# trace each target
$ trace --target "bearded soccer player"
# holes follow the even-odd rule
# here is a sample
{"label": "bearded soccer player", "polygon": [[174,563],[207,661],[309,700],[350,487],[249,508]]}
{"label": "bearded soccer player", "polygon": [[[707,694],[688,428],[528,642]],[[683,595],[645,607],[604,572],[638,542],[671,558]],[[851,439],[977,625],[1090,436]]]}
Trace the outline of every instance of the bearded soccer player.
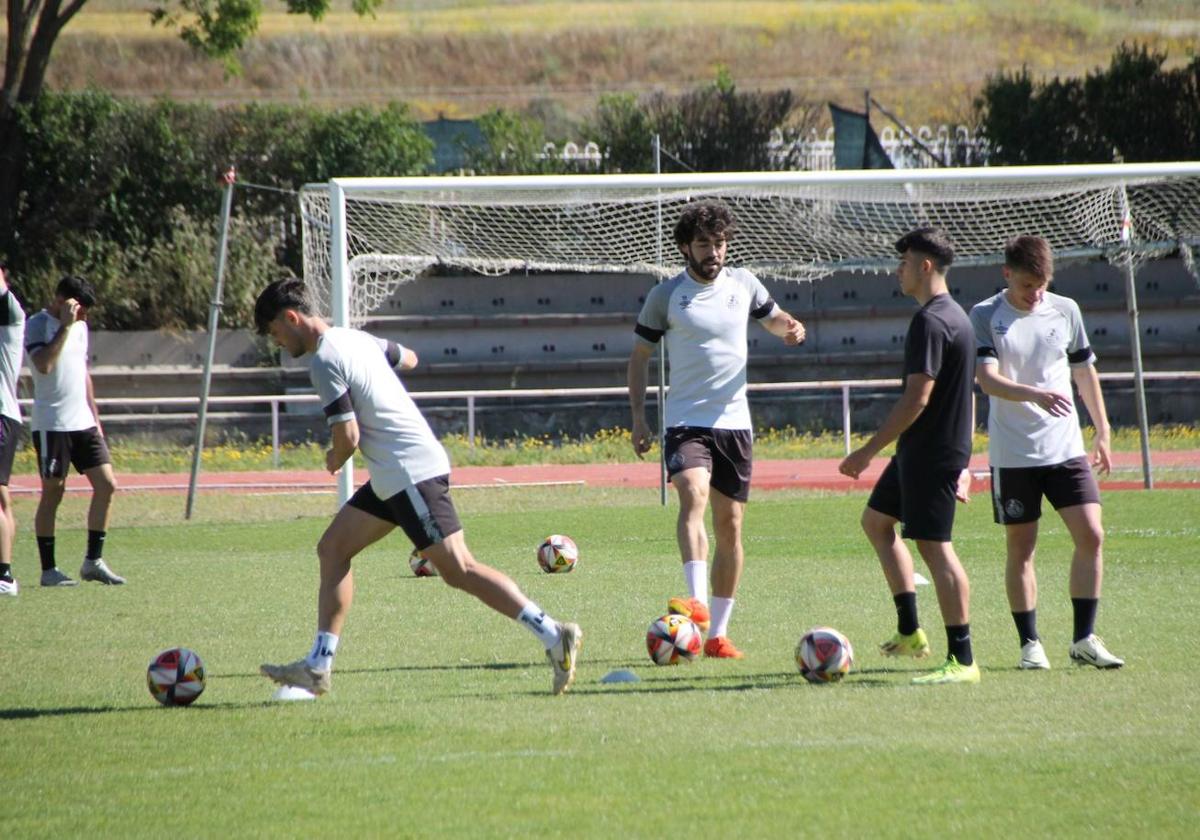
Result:
{"label": "bearded soccer player", "polygon": [[[790,347],[800,344],[806,335],[802,324],[774,303],[760,280],[747,270],[725,266],[729,244],[736,231],[731,210],[718,202],[701,202],[686,207],[674,229],[674,239],[687,266],[683,272],[651,289],[639,314],[627,374],[632,420],[632,444],[639,458],[650,449],[654,439],[644,411],[648,363],[664,336],[670,367],[664,452],[668,475],[681,500],[676,535],[689,597],[671,598],[667,610],[688,616],[709,633],[703,651],[710,658],[741,658],[743,654],[728,638],[728,627],[743,566],[742,523],[750,486],[752,463],[752,425],[746,394],[748,321],[752,318]],[[708,542],[704,515],[710,504],[716,544],[711,571],[712,599],[709,606]]]}

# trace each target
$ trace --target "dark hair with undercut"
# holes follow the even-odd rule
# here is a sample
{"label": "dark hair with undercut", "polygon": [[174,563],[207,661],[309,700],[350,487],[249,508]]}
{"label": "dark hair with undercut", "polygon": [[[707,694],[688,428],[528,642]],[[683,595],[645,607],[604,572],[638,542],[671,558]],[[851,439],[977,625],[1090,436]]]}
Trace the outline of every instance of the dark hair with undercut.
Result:
{"label": "dark hair with undercut", "polygon": [[261,336],[268,333],[270,324],[283,310],[292,309],[306,315],[314,315],[315,307],[311,293],[303,280],[293,277],[288,277],[271,282],[260,294],[255,303],[254,318],[257,331]]}
{"label": "dark hair with undercut", "polygon": [[57,284],[55,294],[65,300],[74,299],[84,307],[93,307],[96,303],[96,295],[93,286],[85,278],[77,276],[65,276]]}
{"label": "dark hair with undercut", "polygon": [[953,242],[945,231],[932,227],[922,227],[911,231],[898,239],[893,246],[901,255],[911,250],[929,256],[940,273],[944,273],[954,261],[955,255]]}
{"label": "dark hair with undercut", "polygon": [[703,201],[691,204],[684,209],[674,229],[674,240],[679,245],[687,245],[691,243],[698,232],[713,238],[722,238],[727,241],[731,240],[736,232],[736,223],[732,213],[726,205],[713,201]]}
{"label": "dark hair with undercut", "polygon": [[1049,244],[1043,237],[1032,235],[1020,235],[1009,240],[1004,247],[1005,265],[1010,269],[1026,272],[1045,281],[1050,280],[1053,275],[1053,254]]}

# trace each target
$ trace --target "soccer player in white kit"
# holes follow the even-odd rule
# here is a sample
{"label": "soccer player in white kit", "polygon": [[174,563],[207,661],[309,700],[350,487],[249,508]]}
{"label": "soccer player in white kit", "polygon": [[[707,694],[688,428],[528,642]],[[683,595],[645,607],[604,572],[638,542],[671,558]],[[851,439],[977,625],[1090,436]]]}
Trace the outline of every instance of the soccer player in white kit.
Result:
{"label": "soccer player in white kit", "polygon": [[[1045,238],[1021,235],[1006,243],[1004,272],[1007,288],[972,308],[970,315],[977,342],[976,378],[989,399],[989,444],[994,520],[1005,526],[1007,547],[1006,590],[1021,643],[1020,669],[1048,669],[1050,665],[1036,626],[1037,585],[1034,559],[1043,495],[1058,512],[1074,541],[1069,587],[1074,615],[1073,640],[1068,652],[1071,660],[1100,668],[1120,668],[1124,661],[1110,653],[1094,631],[1103,574],[1102,544],[1104,539],[1099,492],[1092,466],[1106,473],[1111,469],[1110,428],[1094,360],[1078,305],[1071,299],[1047,291],[1053,275],[1053,254]],[[1090,462],[1085,449],[1071,385],[1073,379],[1096,430]]]}
{"label": "soccer player in white kit", "polygon": [[15,534],[15,520],[8,486],[22,423],[17,391],[17,384],[20,372],[26,314],[8,284],[4,266],[0,263],[0,596],[17,596],[20,588],[11,571],[13,541]]}
{"label": "soccer player in white kit", "polygon": [[[752,318],[791,347],[805,340],[804,325],[776,305],[759,279],[745,269],[725,267],[728,244],[736,229],[730,209],[717,202],[699,202],[684,208],[673,235],[686,264],[684,272],[652,288],[638,317],[627,375],[632,418],[632,444],[639,458],[651,448],[654,437],[644,415],[648,362],[664,335],[670,368],[664,451],[668,474],[681,500],[676,534],[690,597],[669,599],[668,611],[689,617],[708,633],[704,655],[717,658],[742,658],[742,654],[726,636],[743,565],[742,528],[744,508],[748,499],[752,464],[752,426],[746,394],[747,340],[748,320]],[[716,546],[713,559],[711,613],[708,601],[708,544],[704,516],[711,502]]]}
{"label": "soccer player in white kit", "polygon": [[34,398],[31,420],[33,442],[38,458],[41,494],[35,517],[35,529],[42,570],[40,584],[45,587],[74,586],[76,582],[56,567],[55,552],[56,514],[64,494],[67,475],[71,465],[88,479],[93,491],[87,517],[87,546],[79,577],[110,586],[127,582],[108,567],[102,558],[116,483],[96,404],[89,369],[88,309],[96,304],[95,291],[85,279],[68,275],[58,283],[53,302],[27,320],[24,340],[32,371]]}
{"label": "soccer player in white kit", "polygon": [[552,692],[558,695],[568,690],[574,678],[582,634],[577,624],[556,622],[525,596],[506,574],[476,561],[469,550],[449,492],[450,464],[446,453],[395,372],[418,364],[413,351],[354,329],[332,327],[316,314],[311,297],[302,280],[290,278],[272,282],[256,299],[255,326],[294,357],[310,354],[310,374],[332,435],[324,466],[335,474],[358,448],[366,460],[370,477],[336,515],[316,546],[320,569],[317,633],[309,656],[285,665],[262,664],[262,673],[276,682],[323,694],[330,690],[332,663],[353,597],[352,558],[399,526],[447,584],[471,594],[491,608],[519,622],[540,640],[553,667]]}

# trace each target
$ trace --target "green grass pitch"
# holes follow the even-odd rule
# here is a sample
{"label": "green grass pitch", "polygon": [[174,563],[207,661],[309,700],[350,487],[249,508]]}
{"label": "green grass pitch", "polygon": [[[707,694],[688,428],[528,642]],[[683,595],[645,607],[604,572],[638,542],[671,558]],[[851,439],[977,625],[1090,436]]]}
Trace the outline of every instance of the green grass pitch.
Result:
{"label": "green grass pitch", "polygon": [[[657,669],[645,654],[644,631],[682,586],[674,539],[675,507],[659,508],[656,492],[562,488],[459,491],[455,497],[476,556],[506,571],[553,616],[578,620],[586,634],[578,681],[567,697],[550,697],[550,672],[538,643],[523,629],[435,580],[410,577],[404,538],[396,534],[358,559],[356,597],[336,664],[332,694],[313,702],[276,703],[256,666],[305,654],[315,629],[315,542],[334,506],[330,496],[201,497],[196,520],[183,524],[181,496],[119,496],[106,555],[130,585],[53,591],[38,588],[30,502],[20,499],[16,573],[23,592],[0,604],[0,817],[5,837],[313,836],[634,838],[684,833],[712,837],[1193,837],[1200,814],[1200,727],[1196,599],[1200,592],[1200,491],[1107,492],[1106,579],[1098,630],[1128,666],[1110,673],[1069,664],[1068,536],[1055,515],[1044,517],[1039,555],[1040,623],[1053,671],[1017,672],[1019,650],[1003,591],[1003,536],[982,496],[960,511],[955,543],[972,581],[972,630],[984,680],[977,686],[912,687],[908,680],[929,664],[884,660],[874,649],[894,628],[894,611],[881,574],[857,523],[865,496],[786,492],[757,494],[747,510],[746,571],[730,633],[748,657]],[[208,667],[208,689],[192,708],[161,709],[145,689],[145,667],[155,653],[176,644],[196,649]],[[856,646],[855,668],[842,685],[810,686],[797,675],[792,652],[800,633],[816,623],[837,626]],[[550,532],[569,533],[581,547],[581,561],[570,575],[544,576],[535,565],[535,545]],[[74,575],[83,550],[83,500],[71,498],[60,513],[60,565]],[[919,588],[920,609],[938,660],[946,648],[933,592]],[[635,670],[641,682],[606,686],[599,678],[619,667]]]}

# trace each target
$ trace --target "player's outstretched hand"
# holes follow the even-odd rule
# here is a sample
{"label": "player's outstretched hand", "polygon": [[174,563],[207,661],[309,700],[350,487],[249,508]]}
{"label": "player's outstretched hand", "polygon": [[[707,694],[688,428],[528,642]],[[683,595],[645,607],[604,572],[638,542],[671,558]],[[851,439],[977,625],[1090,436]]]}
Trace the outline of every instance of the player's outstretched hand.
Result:
{"label": "player's outstretched hand", "polygon": [[1060,417],[1070,415],[1073,404],[1070,395],[1046,390],[1040,392],[1033,402],[1053,416]]}
{"label": "player's outstretched hand", "polygon": [[787,325],[787,331],[783,337],[785,344],[789,346],[795,346],[803,343],[806,337],[806,333],[804,325],[798,320],[794,318],[789,318]]}

